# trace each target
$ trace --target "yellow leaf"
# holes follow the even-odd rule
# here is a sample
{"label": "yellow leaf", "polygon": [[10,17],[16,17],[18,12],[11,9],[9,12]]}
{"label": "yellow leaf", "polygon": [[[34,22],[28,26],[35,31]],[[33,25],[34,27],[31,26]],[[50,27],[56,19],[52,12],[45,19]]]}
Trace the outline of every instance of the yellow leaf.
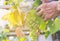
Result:
{"label": "yellow leaf", "polygon": [[10,41],[8,39],[4,39],[3,41]]}
{"label": "yellow leaf", "polygon": [[46,21],[46,24],[48,24],[48,21]]}
{"label": "yellow leaf", "polygon": [[5,6],[7,3],[7,1],[5,1],[4,4]]}
{"label": "yellow leaf", "polygon": [[14,15],[17,21],[18,25],[23,25],[24,21],[24,13],[19,12],[21,11],[15,10],[14,13]]}
{"label": "yellow leaf", "polygon": [[9,30],[7,29],[5,29],[5,32],[9,32]]}
{"label": "yellow leaf", "polygon": [[2,19],[3,20],[7,20],[7,18],[8,18],[10,14],[7,14],[3,16]]}
{"label": "yellow leaf", "polygon": [[58,17],[57,19],[56,17],[55,22],[59,21]]}
{"label": "yellow leaf", "polygon": [[13,26],[18,25],[20,25],[18,26],[23,25],[24,21],[24,14],[20,12],[19,13],[17,9],[14,9],[14,11],[9,13],[9,14],[4,15],[2,18],[2,19],[7,20],[8,20],[10,26]]}
{"label": "yellow leaf", "polygon": [[9,41],[7,38],[6,41]]}
{"label": "yellow leaf", "polygon": [[3,16],[2,19],[4,20],[8,20],[10,26],[11,25],[12,26],[17,25],[17,22],[15,18],[13,13],[11,11],[10,13]]}
{"label": "yellow leaf", "polygon": [[23,38],[20,38],[20,41],[25,41],[25,37],[21,37]]}

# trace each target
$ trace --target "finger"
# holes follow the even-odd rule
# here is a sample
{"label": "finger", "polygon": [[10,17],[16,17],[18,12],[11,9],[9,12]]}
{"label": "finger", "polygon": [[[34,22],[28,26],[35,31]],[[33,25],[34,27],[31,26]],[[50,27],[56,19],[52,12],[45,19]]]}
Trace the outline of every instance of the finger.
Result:
{"label": "finger", "polygon": [[54,12],[50,14],[49,15],[48,19],[54,18],[53,17],[55,13]]}
{"label": "finger", "polygon": [[46,22],[48,19],[49,18],[46,18],[42,19]]}
{"label": "finger", "polygon": [[46,14],[50,14],[55,11],[51,9],[48,9],[46,10],[45,11]]}
{"label": "finger", "polygon": [[38,12],[37,15],[40,16],[43,14],[43,10],[42,10]]}
{"label": "finger", "polygon": [[36,9],[37,13],[38,12],[42,9],[38,8],[40,9]]}
{"label": "finger", "polygon": [[42,18],[44,19],[45,14],[41,16],[43,17]]}
{"label": "finger", "polygon": [[36,10],[38,13],[41,9],[42,5],[40,5]]}
{"label": "finger", "polygon": [[43,14],[42,16],[43,20],[46,14]]}
{"label": "finger", "polygon": [[42,19],[45,21],[47,21],[48,20],[47,15]]}
{"label": "finger", "polygon": [[53,18],[55,18],[59,15],[59,11],[55,10],[55,12]]}
{"label": "finger", "polygon": [[55,13],[57,14],[54,14],[53,18],[52,16],[53,19],[57,17],[59,14]]}
{"label": "finger", "polygon": [[44,19],[44,21],[46,21],[52,18],[54,14],[54,12],[50,14],[47,14]]}

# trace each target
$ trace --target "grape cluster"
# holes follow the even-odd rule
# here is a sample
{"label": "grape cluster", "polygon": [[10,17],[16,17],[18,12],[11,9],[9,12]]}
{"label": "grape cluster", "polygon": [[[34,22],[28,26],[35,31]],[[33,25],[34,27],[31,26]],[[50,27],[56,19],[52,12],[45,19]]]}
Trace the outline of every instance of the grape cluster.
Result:
{"label": "grape cluster", "polygon": [[26,17],[26,24],[30,30],[30,36],[32,40],[32,41],[36,41],[37,37],[37,32],[40,22],[40,16],[39,18],[36,14],[36,11],[32,9],[32,11],[31,9],[29,13]]}

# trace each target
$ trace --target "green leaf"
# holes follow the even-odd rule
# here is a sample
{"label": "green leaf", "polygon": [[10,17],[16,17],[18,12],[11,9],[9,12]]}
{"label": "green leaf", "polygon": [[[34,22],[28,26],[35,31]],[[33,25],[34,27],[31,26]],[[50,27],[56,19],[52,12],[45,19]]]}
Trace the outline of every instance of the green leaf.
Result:
{"label": "green leaf", "polygon": [[32,5],[36,7],[39,6],[41,1],[39,0],[35,0],[34,4]]}
{"label": "green leaf", "polygon": [[40,24],[39,29],[44,32],[46,29],[46,24],[42,18],[40,20]]}
{"label": "green leaf", "polygon": [[60,30],[60,21],[57,17],[54,22],[57,29]]}
{"label": "green leaf", "polygon": [[47,39],[50,33],[48,30],[46,33],[45,31],[45,36]]}
{"label": "green leaf", "polygon": [[22,0],[19,1],[22,2]]}
{"label": "green leaf", "polygon": [[1,33],[0,34],[0,41],[4,40],[3,39],[3,37]]}
{"label": "green leaf", "polygon": [[50,29],[50,34],[53,34],[57,32],[58,30],[54,22],[55,21],[49,20],[48,25]]}

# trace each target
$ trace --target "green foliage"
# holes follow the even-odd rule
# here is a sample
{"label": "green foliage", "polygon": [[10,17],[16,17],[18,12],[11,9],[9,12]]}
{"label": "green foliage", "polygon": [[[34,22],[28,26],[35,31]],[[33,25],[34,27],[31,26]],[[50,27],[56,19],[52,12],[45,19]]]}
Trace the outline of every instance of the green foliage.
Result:
{"label": "green foliage", "polygon": [[[38,30],[39,30],[43,32],[45,32],[45,36],[48,37],[49,34],[53,34],[59,30],[60,30],[60,21],[57,17],[56,19],[52,21],[53,20],[48,20],[47,23],[45,22],[44,21],[41,17],[37,16],[37,12],[36,12],[35,8],[40,5],[40,0],[35,0],[35,1],[32,8],[34,8],[30,10],[29,13],[28,15],[27,13],[26,20],[26,24],[31,31],[30,30],[30,35],[32,39],[32,41],[35,41],[37,37],[37,33],[36,35],[37,31]],[[8,0],[7,3],[8,4],[12,5],[12,7],[16,8],[20,5],[18,4],[24,0]],[[46,32],[47,29],[46,28],[48,25],[49,31]]]}
{"label": "green foliage", "polygon": [[12,5],[13,8],[17,8],[19,5],[21,1],[22,3],[22,0],[7,0],[9,1],[5,1],[5,5],[10,4],[8,5]]}
{"label": "green foliage", "polygon": [[55,27],[59,30],[60,30],[60,19],[56,18],[54,22],[55,23]]}
{"label": "green foliage", "polygon": [[60,22],[60,21],[57,17],[54,21],[50,20],[49,19],[48,25],[50,29],[50,34],[54,34],[55,33],[59,30],[60,30],[60,24],[59,26]]}
{"label": "green foliage", "polygon": [[35,0],[34,4],[32,5],[35,7],[39,6],[40,5],[40,1],[42,0]]}
{"label": "green foliage", "polygon": [[45,37],[47,38],[49,36],[50,32],[48,31],[45,32]]}
{"label": "green foliage", "polygon": [[4,40],[3,39],[1,32],[0,35],[0,41]]}
{"label": "green foliage", "polygon": [[[37,30],[39,30],[43,32],[45,32],[45,34],[46,38],[47,38],[49,34],[53,34],[57,32],[59,29],[60,31],[60,21],[57,17],[56,19],[52,21],[53,20],[47,20],[49,21],[45,22],[44,21],[41,17],[37,16],[37,13],[34,8],[38,6],[40,1],[39,0],[35,0],[35,3],[33,5],[33,9],[30,10],[29,13],[26,18],[26,24],[29,28],[30,30],[31,28],[31,32],[30,33],[32,34],[31,37],[33,37],[38,34],[35,34]],[[48,26],[49,29],[46,33],[47,28],[46,28]],[[35,38],[32,38],[33,41],[34,41],[37,39],[33,40]],[[34,29],[34,33],[32,33],[33,31]],[[36,28],[36,29],[35,30],[35,28]],[[32,35],[33,35],[34,36],[32,36]]]}
{"label": "green foliage", "polygon": [[52,34],[56,32],[57,30],[57,28],[55,26],[54,21],[49,20],[48,25],[50,29],[50,34]]}
{"label": "green foliage", "polygon": [[[34,8],[30,10],[29,13],[28,15],[27,13],[26,20],[26,24],[29,28],[31,31],[30,30],[30,35],[32,39],[32,41],[35,41],[37,37],[37,33],[36,35],[37,31],[38,30],[39,30],[43,32],[45,32],[45,36],[48,37],[49,34],[53,34],[59,30],[60,30],[60,21],[57,17],[56,19],[52,21],[53,20],[48,20],[48,23],[44,22],[44,21],[41,17],[37,16],[37,11],[36,13],[35,7],[39,6],[41,1],[39,0],[35,0],[35,1],[32,8]],[[22,0],[8,0],[7,3],[8,4],[12,5],[12,7],[17,8],[18,7],[20,2],[24,1]],[[46,32],[47,28],[46,30],[47,25],[50,30]]]}
{"label": "green foliage", "polygon": [[26,24],[29,28],[31,31],[30,30],[30,35],[32,39],[32,41],[35,41],[37,38],[37,34],[36,34],[38,29],[44,32],[46,28],[46,24],[41,17],[37,16],[36,12],[37,13],[34,9],[31,9],[29,13],[26,17]]}
{"label": "green foliage", "polygon": [[30,36],[32,40],[32,41],[36,41],[37,37],[37,33],[38,29],[44,32],[46,28],[46,24],[41,17],[37,16],[37,13],[35,9],[34,8],[36,7],[40,5],[40,0],[35,0],[35,1],[32,8],[34,9],[31,9],[29,12],[29,14],[27,14],[26,19],[26,24],[31,31],[30,32]]}
{"label": "green foliage", "polygon": [[41,17],[40,21],[41,19],[39,28],[43,33],[46,29],[46,24]]}

